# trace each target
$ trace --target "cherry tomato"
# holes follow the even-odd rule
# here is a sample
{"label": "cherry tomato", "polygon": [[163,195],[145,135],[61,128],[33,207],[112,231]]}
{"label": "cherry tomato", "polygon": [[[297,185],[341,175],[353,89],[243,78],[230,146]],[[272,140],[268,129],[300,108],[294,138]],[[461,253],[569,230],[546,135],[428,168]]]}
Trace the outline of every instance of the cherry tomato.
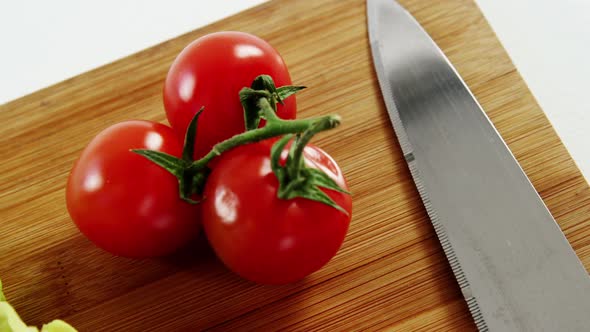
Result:
{"label": "cherry tomato", "polygon": [[177,179],[161,167],[139,155],[129,149],[150,149],[164,152],[179,157],[182,152],[182,144],[175,132],[165,125],[148,121],[127,121],[112,126],[99,133],[83,151],[71,170],[66,189],[67,208],[72,219],[83,234],[97,246],[116,255],[138,258],[154,257],[171,253],[189,241],[198,231],[198,206],[190,204],[180,199]]}
{"label": "cherry tomato", "polygon": [[[200,117],[196,137],[195,158],[199,158],[209,152],[214,144],[245,131],[244,115],[238,92],[244,87],[249,87],[257,76],[266,74],[272,77],[277,87],[291,84],[291,79],[286,66],[280,55],[269,43],[258,37],[246,33],[229,31],[209,34],[202,37],[189,44],[177,57],[170,68],[165,81],[163,98],[168,121],[183,139],[190,120],[203,105],[205,110]],[[284,99],[284,105],[278,105],[277,113],[279,117],[286,119],[295,119],[296,107],[295,96]]]}
{"label": "cherry tomato", "polygon": [[[349,226],[352,210],[352,203],[350,195],[330,190],[323,189],[337,204],[347,211],[348,215],[325,204],[302,198],[286,200],[277,197],[278,181],[270,166],[270,149],[275,140],[270,140],[239,146],[221,155],[206,184],[202,209],[203,226],[209,241],[215,252],[227,267],[242,277],[255,282],[267,284],[281,284],[293,282],[301,279],[325,265],[337,252],[343,242]],[[333,159],[321,149],[312,145],[306,145],[303,155],[307,165],[324,171],[343,189],[348,190],[346,182],[340,169]],[[283,154],[283,163],[286,156],[286,149]]]}

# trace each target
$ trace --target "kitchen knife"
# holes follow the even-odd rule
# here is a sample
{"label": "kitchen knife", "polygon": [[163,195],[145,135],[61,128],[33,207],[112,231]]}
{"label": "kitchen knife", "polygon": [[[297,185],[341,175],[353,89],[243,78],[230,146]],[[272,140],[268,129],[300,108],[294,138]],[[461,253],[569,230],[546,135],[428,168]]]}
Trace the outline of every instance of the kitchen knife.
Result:
{"label": "kitchen knife", "polygon": [[367,0],[368,29],[375,70],[390,119],[417,188],[479,331],[590,331],[590,277],[538,194],[508,148],[468,88],[442,52],[412,16],[393,0]]}

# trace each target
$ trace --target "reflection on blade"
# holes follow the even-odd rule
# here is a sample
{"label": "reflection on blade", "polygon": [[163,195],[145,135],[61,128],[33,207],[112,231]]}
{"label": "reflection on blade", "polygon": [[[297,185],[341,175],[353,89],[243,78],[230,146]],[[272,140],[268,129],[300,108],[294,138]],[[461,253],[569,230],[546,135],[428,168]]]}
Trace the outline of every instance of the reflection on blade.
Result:
{"label": "reflection on blade", "polygon": [[379,83],[390,118],[417,187],[444,250],[478,327],[482,331],[584,331],[590,326],[590,278],[548,210],[502,139],[462,80],[443,54],[414,19],[393,0],[368,0],[367,5],[370,42]]}

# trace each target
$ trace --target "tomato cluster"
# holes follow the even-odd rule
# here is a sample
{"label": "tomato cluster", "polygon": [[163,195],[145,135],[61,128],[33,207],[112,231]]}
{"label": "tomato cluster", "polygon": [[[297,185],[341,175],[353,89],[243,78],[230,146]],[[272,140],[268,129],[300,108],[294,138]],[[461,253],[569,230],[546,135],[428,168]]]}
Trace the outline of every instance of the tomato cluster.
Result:
{"label": "tomato cluster", "polygon": [[[278,168],[291,162],[295,142],[280,146],[280,158],[272,159],[272,151],[278,140],[271,137],[235,147],[215,157],[214,166],[208,167],[203,189],[190,193],[197,203],[183,196],[191,161],[205,156],[217,144],[243,133],[246,129],[243,103],[239,93],[261,75],[271,76],[277,87],[291,85],[290,75],[280,54],[266,41],[250,34],[239,32],[218,32],[201,37],[186,47],[174,61],[167,75],[163,91],[165,112],[171,127],[155,122],[138,120],[121,122],[102,131],[85,148],[71,170],[66,189],[66,198],[69,214],[80,231],[97,246],[116,255],[137,258],[147,258],[170,254],[185,245],[203,228],[214,251],[228,268],[245,278],[256,282],[276,284],[296,281],[321,268],[335,255],[344,240],[351,218],[352,202],[345,179],[336,162],[320,148],[310,145],[301,146],[301,167],[290,168],[282,180],[277,177]],[[306,173],[325,185],[317,190],[311,182],[302,190],[312,192],[280,198],[281,183]],[[283,99],[279,97],[273,107],[278,119],[294,119],[296,112],[295,96]],[[149,150],[163,158],[159,163],[139,154],[135,150]],[[176,160],[180,168],[162,167]],[[191,120],[196,124],[196,134],[191,137]],[[264,116],[258,126],[265,127]],[[185,143],[192,147],[187,151]]]}

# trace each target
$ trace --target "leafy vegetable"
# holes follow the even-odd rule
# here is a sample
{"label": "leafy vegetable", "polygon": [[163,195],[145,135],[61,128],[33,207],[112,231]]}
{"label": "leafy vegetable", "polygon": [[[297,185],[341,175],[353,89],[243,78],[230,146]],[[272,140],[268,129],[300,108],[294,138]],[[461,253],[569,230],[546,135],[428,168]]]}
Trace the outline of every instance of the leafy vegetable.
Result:
{"label": "leafy vegetable", "polygon": [[[35,327],[27,326],[18,315],[13,307],[7,302],[2,290],[2,283],[0,279],[0,332],[38,332],[39,330]],[[74,328],[65,322],[60,320],[55,320],[42,326],[41,332],[77,332]]]}

